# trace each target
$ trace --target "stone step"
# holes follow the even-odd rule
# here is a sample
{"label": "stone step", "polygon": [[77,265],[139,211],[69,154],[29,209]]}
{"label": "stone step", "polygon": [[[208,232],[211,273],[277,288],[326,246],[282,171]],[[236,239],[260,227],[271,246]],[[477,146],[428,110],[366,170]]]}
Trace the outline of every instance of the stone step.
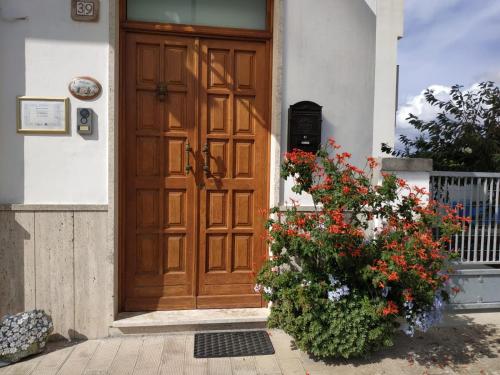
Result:
{"label": "stone step", "polygon": [[110,336],[135,335],[162,333],[181,333],[211,331],[217,331],[259,329],[265,328],[270,309],[264,308],[241,308],[239,309],[217,309],[162,311],[138,313],[120,313],[117,319],[112,324],[109,331]]}

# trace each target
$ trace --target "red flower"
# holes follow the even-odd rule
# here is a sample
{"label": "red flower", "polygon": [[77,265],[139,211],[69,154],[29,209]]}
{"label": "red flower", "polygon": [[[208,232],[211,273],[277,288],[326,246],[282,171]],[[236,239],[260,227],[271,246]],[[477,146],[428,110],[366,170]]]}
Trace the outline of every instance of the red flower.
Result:
{"label": "red flower", "polygon": [[407,186],[407,184],[405,180],[400,178],[399,177],[396,181],[396,183],[397,183],[399,187],[403,188]]}
{"label": "red flower", "polygon": [[358,249],[353,250],[351,253],[351,254],[353,257],[357,257],[361,256],[361,249],[358,248]]}
{"label": "red flower", "polygon": [[308,232],[304,233],[299,234],[299,237],[301,237],[307,240],[310,240],[311,238],[311,234]]}
{"label": "red flower", "polygon": [[336,225],[330,225],[328,229],[329,233],[334,234],[338,234],[342,233],[342,230],[340,226]]}
{"label": "red flower", "polygon": [[392,301],[388,301],[387,305],[383,310],[383,315],[385,316],[393,314],[397,314],[399,311],[397,305]]}
{"label": "red flower", "polygon": [[391,281],[397,281],[399,280],[399,276],[396,272],[392,272],[388,277],[388,280]]}
{"label": "red flower", "polygon": [[351,154],[347,152],[344,152],[344,153],[336,155],[337,161],[342,164],[346,161],[345,160],[351,157]]}
{"label": "red flower", "polygon": [[391,258],[394,262],[394,263],[403,268],[405,268],[407,267],[407,263],[404,256],[402,255],[392,255]]}
{"label": "red flower", "polygon": [[340,149],[341,147],[340,145],[336,144],[335,139],[333,138],[329,138],[328,141],[329,145],[335,149]]}
{"label": "red flower", "polygon": [[417,193],[417,194],[424,195],[428,195],[428,194],[425,189],[426,188],[420,188],[416,186],[414,188]]}
{"label": "red flower", "polygon": [[363,195],[367,194],[369,190],[368,189],[367,187],[361,186],[359,187],[358,188],[358,193],[363,194]]}
{"label": "red flower", "polygon": [[350,191],[351,190],[350,187],[346,186],[345,185],[342,189],[342,190],[344,194],[348,194]]}
{"label": "red flower", "polygon": [[272,231],[280,231],[282,230],[282,226],[280,224],[276,223],[272,224],[272,228],[271,226]]}
{"label": "red flower", "polygon": [[405,289],[403,293],[405,300],[406,301],[413,301],[414,299],[414,298],[411,292],[411,289],[406,289],[406,291]]}
{"label": "red flower", "polygon": [[351,165],[348,165],[348,168],[352,171],[358,174],[363,175],[364,173],[364,171],[360,169],[355,166]]}
{"label": "red flower", "polygon": [[368,164],[370,169],[373,169],[378,166],[378,164],[375,158],[371,157],[368,157],[367,160],[368,160]]}

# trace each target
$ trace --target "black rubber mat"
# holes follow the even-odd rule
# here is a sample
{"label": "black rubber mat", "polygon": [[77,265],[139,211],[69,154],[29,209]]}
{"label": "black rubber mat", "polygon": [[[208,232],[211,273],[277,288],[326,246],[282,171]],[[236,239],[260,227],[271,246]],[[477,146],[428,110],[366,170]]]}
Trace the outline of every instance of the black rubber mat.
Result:
{"label": "black rubber mat", "polygon": [[225,332],[203,333],[195,334],[194,349],[194,358],[209,358],[232,357],[246,356],[271,355],[275,353],[274,349],[267,331],[239,331],[237,332]]}

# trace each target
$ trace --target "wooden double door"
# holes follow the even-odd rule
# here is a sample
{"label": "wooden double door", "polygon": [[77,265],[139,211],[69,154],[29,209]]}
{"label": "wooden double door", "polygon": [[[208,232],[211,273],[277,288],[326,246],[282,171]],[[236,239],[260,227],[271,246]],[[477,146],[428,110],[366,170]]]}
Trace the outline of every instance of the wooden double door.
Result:
{"label": "wooden double door", "polygon": [[269,65],[267,43],[131,33],[126,35],[124,69],[124,131],[122,146],[124,172],[122,209],[124,258],[123,293],[123,310],[131,311],[207,308],[262,307],[262,297],[254,292],[255,276],[267,254],[264,238],[264,217],[258,212],[267,206],[268,179],[269,97],[268,89]]}

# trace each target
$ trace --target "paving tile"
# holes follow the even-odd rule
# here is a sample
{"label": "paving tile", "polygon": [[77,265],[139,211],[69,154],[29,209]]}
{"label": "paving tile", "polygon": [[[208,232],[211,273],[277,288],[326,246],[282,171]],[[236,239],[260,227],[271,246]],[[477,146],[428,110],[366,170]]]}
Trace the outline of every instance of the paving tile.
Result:
{"label": "paving tile", "polygon": [[165,339],[161,336],[152,336],[144,339],[141,352],[140,352],[133,374],[136,375],[145,375],[156,374],[159,370],[161,360],[164,347],[164,343]]}
{"label": "paving tile", "polygon": [[34,370],[32,374],[37,375],[51,375],[56,374],[75,348],[73,347],[68,347],[57,350],[51,352],[43,355],[38,365]]}
{"label": "paving tile", "polygon": [[125,338],[120,346],[111,366],[109,373],[111,375],[132,375],[143,344],[143,337],[134,337],[132,338]]}
{"label": "paving tile", "polygon": [[75,346],[73,350],[70,355],[57,373],[59,375],[69,375],[82,374],[87,366],[91,358],[100,345],[100,342],[96,340],[92,340],[90,341],[86,341]]}
{"label": "paving tile", "polygon": [[254,357],[232,357],[231,360],[232,374],[237,375],[256,375],[257,373]]}
{"label": "paving tile", "polygon": [[42,357],[43,356],[39,356],[19,363],[13,364],[7,367],[0,368],[0,375],[26,375],[31,374],[38,364]]}
{"label": "paving tile", "polygon": [[229,358],[209,358],[208,361],[208,375],[219,375],[232,374],[231,359]]}
{"label": "paving tile", "polygon": [[84,371],[84,375],[97,375],[106,374],[111,366],[121,344],[123,340],[121,339],[107,339],[103,340],[100,340],[100,345],[93,355]]}
{"label": "paving tile", "polygon": [[281,331],[275,330],[270,330],[270,337],[274,348],[276,356],[283,359],[286,358],[299,358],[300,352],[294,345],[290,337]]}
{"label": "paving tile", "polygon": [[185,363],[186,335],[169,335],[165,336],[164,348],[161,359],[160,364],[159,374],[166,375],[178,375],[184,373]]}
{"label": "paving tile", "polygon": [[0,369],[0,375],[75,374],[93,375],[170,374],[174,375],[189,374],[230,375],[234,374],[285,375],[325,375],[329,374],[350,375],[489,375],[500,375],[500,332],[484,328],[478,333],[478,327],[464,327],[435,330],[410,340],[403,337],[398,337],[395,346],[376,353],[365,359],[320,361],[313,358],[295,348],[290,337],[280,330],[270,330],[270,336],[276,351],[275,355],[267,356],[203,359],[196,359],[193,355],[194,334],[116,338],[89,341],[77,344],[50,343],[47,353],[28,359],[20,363]]}
{"label": "paving tile", "polygon": [[278,363],[276,356],[272,355],[268,355],[264,356],[255,356],[255,362],[258,375],[259,374],[272,375],[277,374],[281,374],[281,370]]}
{"label": "paving tile", "polygon": [[280,367],[283,374],[288,375],[302,375],[306,374],[306,372],[299,358],[285,358],[283,359],[279,358],[278,363]]}
{"label": "paving tile", "polygon": [[184,374],[189,375],[198,375],[207,374],[208,368],[208,363],[207,359],[194,358],[194,335],[190,334],[192,335],[187,335],[185,345],[185,363]]}

